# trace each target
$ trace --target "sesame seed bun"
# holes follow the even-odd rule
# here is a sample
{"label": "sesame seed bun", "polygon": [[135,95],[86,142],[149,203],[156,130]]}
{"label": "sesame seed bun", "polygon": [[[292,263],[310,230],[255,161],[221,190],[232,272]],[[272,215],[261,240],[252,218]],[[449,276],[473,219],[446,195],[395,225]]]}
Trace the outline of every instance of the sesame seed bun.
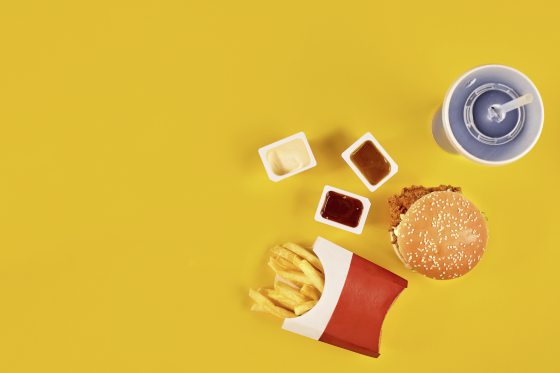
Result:
{"label": "sesame seed bun", "polygon": [[479,261],[486,248],[488,236],[486,221],[481,212],[467,199],[462,194],[450,191],[440,191],[427,194],[413,203],[406,213],[402,215],[400,224],[393,229],[395,251],[406,267],[434,279],[451,279],[459,277],[470,271]]}

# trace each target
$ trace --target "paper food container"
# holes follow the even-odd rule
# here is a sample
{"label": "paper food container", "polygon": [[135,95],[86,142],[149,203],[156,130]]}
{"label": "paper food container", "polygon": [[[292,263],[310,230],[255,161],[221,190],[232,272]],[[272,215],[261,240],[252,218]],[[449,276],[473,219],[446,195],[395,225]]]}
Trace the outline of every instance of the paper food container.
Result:
{"label": "paper food container", "polygon": [[[397,164],[374,136],[368,132],[362,136],[343,152],[341,156],[349,166],[364,184],[370,192],[374,192],[398,172],[398,166]],[[390,171],[385,177],[375,184],[371,184],[359,168],[354,163],[351,158],[351,155],[362,145],[368,141],[371,141],[377,149],[380,152],[390,165]]]}
{"label": "paper food container", "polygon": [[306,313],[298,317],[285,319],[282,326],[286,330],[359,353],[373,357],[378,357],[382,324],[387,312],[397,297],[407,286],[407,281],[391,272],[327,240],[318,236],[313,246],[313,250],[323,265],[325,277],[325,284],[322,296],[316,305]]}
{"label": "paper food container", "polygon": [[316,166],[317,163],[304,132],[297,133],[260,148],[258,151],[268,176],[270,180],[276,182],[303,172]]}

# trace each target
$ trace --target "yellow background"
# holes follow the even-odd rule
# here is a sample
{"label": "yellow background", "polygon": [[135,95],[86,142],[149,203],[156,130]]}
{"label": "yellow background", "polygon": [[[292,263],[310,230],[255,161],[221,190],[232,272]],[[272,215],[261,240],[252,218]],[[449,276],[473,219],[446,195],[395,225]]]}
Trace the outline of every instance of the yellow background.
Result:
{"label": "yellow background", "polygon": [[[1,1],[0,12],[0,371],[5,372],[424,372],[558,372],[559,299],[558,196],[560,149],[560,38],[559,7],[555,1],[312,1],[133,1]],[[409,286],[390,311],[384,325],[380,359],[372,359],[282,331],[278,319],[250,312],[246,289],[271,283],[272,275],[265,266],[266,248],[289,239],[310,244],[319,234],[409,279]],[[431,139],[430,121],[451,82],[469,68],[486,63],[502,63],[520,69],[534,81],[544,98],[546,117],[544,131],[535,149],[519,162],[499,168],[481,166],[441,151]],[[391,250],[387,235],[387,197],[410,184],[436,185],[443,182],[456,185],[488,215],[491,236],[488,250],[478,268],[462,279],[438,283],[405,270]],[[400,172],[376,193],[369,193],[338,155],[365,131],[371,131],[400,165]],[[370,197],[373,205],[364,233],[359,236],[316,223],[312,218],[324,183]],[[256,149],[301,130],[307,134],[318,161],[317,168],[278,183],[268,181]]]}

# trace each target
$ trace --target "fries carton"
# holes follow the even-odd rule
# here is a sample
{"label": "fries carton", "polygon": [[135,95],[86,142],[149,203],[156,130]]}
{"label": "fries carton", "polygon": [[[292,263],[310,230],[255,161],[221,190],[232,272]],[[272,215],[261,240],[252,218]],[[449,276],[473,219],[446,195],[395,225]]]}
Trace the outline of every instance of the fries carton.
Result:
{"label": "fries carton", "polygon": [[285,319],[282,328],[317,340],[373,357],[378,357],[382,323],[388,310],[397,297],[407,286],[406,280],[379,266],[319,236],[313,245],[313,249],[323,265],[325,277],[325,284],[323,293],[319,301],[311,310],[299,317]]}

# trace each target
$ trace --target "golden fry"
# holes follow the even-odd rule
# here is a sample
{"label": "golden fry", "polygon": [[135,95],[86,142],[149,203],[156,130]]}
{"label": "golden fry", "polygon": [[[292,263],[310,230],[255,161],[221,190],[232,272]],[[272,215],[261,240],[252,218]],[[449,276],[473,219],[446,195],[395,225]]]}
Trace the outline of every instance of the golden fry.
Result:
{"label": "golden fry", "polygon": [[251,305],[251,311],[258,312],[267,312],[265,308],[262,305],[255,303]]}
{"label": "golden fry", "polygon": [[287,271],[276,271],[277,275],[278,275],[284,279],[297,285],[309,284],[313,285],[312,281],[305,274],[301,272]]}
{"label": "golden fry", "polygon": [[296,289],[286,284],[281,282],[277,282],[276,284],[275,282],[275,289],[280,293],[291,300],[296,304],[299,304],[309,300],[305,295],[301,293]]}
{"label": "golden fry", "polygon": [[313,300],[317,300],[320,298],[321,294],[314,286],[306,284],[305,284],[300,288],[300,293]]}
{"label": "golden fry", "polygon": [[278,317],[283,318],[295,317],[294,313],[283,308],[275,305],[270,299],[261,293],[250,288],[249,293],[250,298],[258,305],[264,308],[268,312]]}
{"label": "golden fry", "polygon": [[323,273],[324,271],[320,261],[317,257],[313,252],[306,249],[301,246],[291,242],[288,242],[281,246],[291,251],[300,257],[306,260],[314,266],[318,270]]}
{"label": "golden fry", "polygon": [[281,279],[281,278],[277,276],[274,280],[274,284],[273,286],[276,290],[278,286],[278,284],[285,284],[285,285],[299,290],[300,287],[292,284],[290,283],[286,283],[284,279]]}
{"label": "golden fry", "polygon": [[275,272],[286,270],[280,263],[272,257],[270,257],[267,264],[268,264],[269,267]]}
{"label": "golden fry", "polygon": [[269,289],[265,289],[264,294],[280,306],[293,311],[295,307],[298,303],[284,294],[277,290]]}
{"label": "golden fry", "polygon": [[282,271],[292,271],[296,270],[299,271],[299,268],[295,267],[292,263],[282,258],[278,257],[279,258],[270,257],[268,263],[269,267],[271,267],[275,272]]}
{"label": "golden fry", "polygon": [[[277,289],[278,284],[280,283],[294,289],[298,291],[304,285],[303,283],[299,283],[295,281],[288,281],[287,279],[283,278],[279,275],[275,277],[274,282],[273,288]],[[298,269],[298,273],[300,272]]]}
{"label": "golden fry", "polygon": [[295,308],[295,315],[297,316],[301,315],[309,310],[314,307],[317,302],[318,301],[313,300],[297,305]]}
{"label": "golden fry", "polygon": [[250,289],[249,294],[250,298],[256,303],[251,306],[251,311],[265,312],[281,318],[296,317],[306,312],[314,306],[321,295],[324,285],[324,278],[322,265],[314,253],[294,243],[287,243],[282,246],[276,246],[271,249],[271,256],[268,261],[268,266],[272,268],[277,275],[275,280],[273,289],[261,289],[257,291]]}
{"label": "golden fry", "polygon": [[293,252],[281,246],[276,246],[271,249],[271,253],[275,256],[283,258],[296,266],[303,259]]}
{"label": "golden fry", "polygon": [[296,265],[289,261],[284,258],[280,257],[276,257],[275,259],[277,260],[279,264],[285,267],[285,270],[298,271],[299,271],[299,269]]}
{"label": "golden fry", "polygon": [[306,260],[301,260],[298,264],[298,266],[305,275],[305,276],[309,278],[311,284],[321,292],[323,291],[324,285],[324,279],[323,274],[316,269]]}

